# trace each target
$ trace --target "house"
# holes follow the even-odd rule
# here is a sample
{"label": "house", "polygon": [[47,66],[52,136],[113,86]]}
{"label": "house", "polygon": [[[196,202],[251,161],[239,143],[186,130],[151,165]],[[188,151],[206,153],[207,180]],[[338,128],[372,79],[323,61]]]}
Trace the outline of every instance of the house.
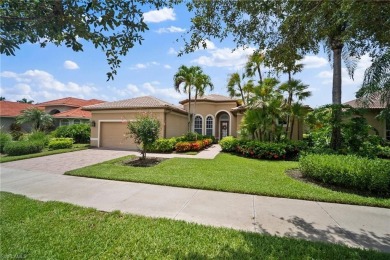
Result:
{"label": "house", "polygon": [[40,103],[37,104],[37,106],[44,107],[45,112],[53,116],[54,120],[55,127],[74,124],[88,123],[91,117],[91,113],[89,111],[81,110],[81,107],[91,105],[97,104],[105,102],[105,101],[94,99],[86,100],[77,98],[69,97],[65,97],[67,98],[58,99]]}
{"label": "house", "polygon": [[[32,104],[16,102],[8,101],[0,101],[0,127],[2,131],[9,132],[11,131],[11,127],[16,121],[16,117],[20,115],[22,112],[24,110],[32,108],[37,107],[36,105]],[[21,130],[26,132],[31,131],[31,125],[27,124],[23,124],[22,126],[21,124]]]}
{"label": "house", "polygon": [[129,121],[135,120],[140,113],[148,113],[155,117],[160,121],[161,125],[160,138],[168,138],[180,136],[188,132],[188,116],[189,108],[191,107],[192,121],[191,131],[204,135],[214,136],[218,140],[226,136],[239,136],[241,123],[245,110],[239,103],[237,99],[230,98],[222,95],[213,94],[199,97],[196,102],[191,99],[191,106],[188,99],[181,101],[179,106],[171,104],[151,96],[138,97],[119,101],[108,102],[84,107],[81,109],[92,112],[91,125],[91,146],[115,149],[137,149],[137,146],[131,138],[127,138],[126,133],[128,133],[127,125]]}
{"label": "house", "polygon": [[368,124],[369,124],[374,127],[377,131],[378,135],[383,138],[390,141],[390,120],[379,120],[377,117],[381,111],[385,108],[385,105],[380,103],[379,96],[376,96],[368,106],[365,106],[357,99],[344,103],[344,105],[349,105],[354,108],[365,108],[365,111],[364,116],[366,119]]}

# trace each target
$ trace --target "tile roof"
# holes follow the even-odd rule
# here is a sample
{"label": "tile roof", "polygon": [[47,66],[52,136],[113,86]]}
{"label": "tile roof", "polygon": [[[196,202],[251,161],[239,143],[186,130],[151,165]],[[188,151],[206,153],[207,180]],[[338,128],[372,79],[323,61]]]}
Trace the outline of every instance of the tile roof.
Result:
{"label": "tile roof", "polygon": [[366,107],[364,103],[362,100],[357,99],[349,101],[344,103],[346,105],[350,105],[351,107],[358,108],[364,108],[362,107],[373,109],[383,109],[385,108],[385,104],[381,104],[379,95],[376,95],[372,97],[372,102],[368,103]]}
{"label": "tile roof", "polygon": [[[232,98],[227,96],[216,94],[211,94],[209,95],[205,95],[197,98],[197,101],[205,101],[222,102],[230,102],[232,101],[237,102],[237,99]],[[183,104],[188,102],[188,99],[186,99],[179,102],[181,104]]]}
{"label": "tile roof", "polygon": [[0,116],[3,117],[15,117],[21,114],[22,111],[30,108],[39,107],[33,104],[29,104],[17,102],[5,101],[0,101]]}
{"label": "tile roof", "polygon": [[48,106],[58,106],[58,105],[74,107],[79,107],[91,105],[106,102],[101,100],[96,99],[92,99],[88,100],[70,97],[66,97],[61,99],[53,100],[40,103],[38,105],[47,107]]}
{"label": "tile roof", "polygon": [[80,108],[77,108],[69,110],[59,113],[53,115],[54,118],[69,118],[86,119],[90,119],[92,116],[91,112],[83,110]]}
{"label": "tile roof", "polygon": [[123,100],[92,105],[88,106],[85,106],[81,109],[90,111],[97,110],[107,110],[130,109],[153,108],[167,108],[175,110],[184,113],[188,113],[184,109],[151,96],[144,96]]}

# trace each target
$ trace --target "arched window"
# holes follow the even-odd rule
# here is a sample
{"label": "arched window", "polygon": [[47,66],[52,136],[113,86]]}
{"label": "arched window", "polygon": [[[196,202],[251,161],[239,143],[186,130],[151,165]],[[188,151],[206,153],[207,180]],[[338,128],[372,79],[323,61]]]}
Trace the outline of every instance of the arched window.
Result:
{"label": "arched window", "polygon": [[61,112],[57,109],[54,109],[50,111],[49,114],[52,115],[60,113]]}
{"label": "arched window", "polygon": [[213,134],[213,120],[212,116],[208,116],[206,119],[206,135],[208,136],[212,136]]}
{"label": "arched window", "polygon": [[203,131],[202,126],[203,128],[202,123],[202,117],[198,115],[196,117],[195,115],[194,124],[194,131],[199,134],[202,134],[202,129]]}
{"label": "arched window", "polygon": [[69,125],[69,120],[67,119],[61,119],[60,124],[60,126],[65,126]]}

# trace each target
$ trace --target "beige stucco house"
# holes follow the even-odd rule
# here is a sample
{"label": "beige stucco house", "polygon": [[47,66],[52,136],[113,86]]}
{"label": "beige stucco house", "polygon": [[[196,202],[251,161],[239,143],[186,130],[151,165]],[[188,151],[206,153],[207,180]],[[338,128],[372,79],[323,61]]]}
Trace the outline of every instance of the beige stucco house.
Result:
{"label": "beige stucco house", "polygon": [[[127,122],[134,120],[141,113],[147,113],[151,114],[161,122],[160,137],[167,138],[180,136],[188,132],[188,113],[189,103],[187,99],[180,102],[180,106],[173,105],[151,96],[145,96],[124,100],[104,103],[83,107],[83,110],[90,111],[92,115],[91,122],[91,146],[98,147],[121,149],[136,149],[137,147],[133,140],[126,137],[127,129]],[[243,115],[241,110],[237,110],[238,105],[237,100],[225,96],[213,94],[201,97],[197,99],[196,106],[193,100],[191,102],[191,111],[193,115],[193,120],[192,131],[207,135],[211,135],[219,139],[229,135],[237,136],[241,120]]]}

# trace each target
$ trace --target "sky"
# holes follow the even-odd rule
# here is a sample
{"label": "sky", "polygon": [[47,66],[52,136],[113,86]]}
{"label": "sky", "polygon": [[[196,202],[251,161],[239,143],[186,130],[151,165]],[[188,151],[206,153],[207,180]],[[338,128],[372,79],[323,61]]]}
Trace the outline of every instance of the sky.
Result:
{"label": "sky", "polygon": [[[16,56],[9,56],[1,55],[0,88],[0,95],[10,102],[25,98],[36,103],[67,97],[74,97],[86,99],[99,99],[107,101],[114,101],[149,95],[154,96],[170,103],[175,104],[186,98],[185,94],[174,91],[173,76],[181,65],[191,66],[196,65],[201,66],[204,72],[210,76],[214,86],[214,90],[206,94],[216,94],[227,95],[226,87],[229,74],[236,72],[242,73],[247,57],[254,51],[255,45],[232,52],[235,42],[228,40],[221,41],[215,40],[207,42],[208,49],[201,49],[189,54],[178,57],[177,52],[184,47],[184,42],[181,38],[190,27],[192,14],[188,12],[184,6],[177,6],[173,8],[164,8],[160,10],[151,10],[143,14],[150,30],[144,33],[144,40],[141,45],[136,45],[125,57],[121,57],[122,63],[113,81],[107,81],[106,73],[110,71],[103,51],[95,49],[90,43],[82,42],[84,46],[84,52],[75,52],[64,46],[58,47],[49,43],[44,49],[37,44],[26,43],[20,46],[20,50],[15,51]],[[332,69],[326,54],[321,53],[317,55],[311,54],[306,56],[299,62],[305,65],[303,71],[293,76],[299,79],[312,90],[312,96],[303,102],[315,108],[332,102]],[[363,56],[358,63],[353,80],[349,78],[347,71],[343,66],[342,103],[355,99],[355,94],[362,82],[365,70],[371,63],[369,56]],[[283,76],[279,79],[284,82],[287,78]]]}

